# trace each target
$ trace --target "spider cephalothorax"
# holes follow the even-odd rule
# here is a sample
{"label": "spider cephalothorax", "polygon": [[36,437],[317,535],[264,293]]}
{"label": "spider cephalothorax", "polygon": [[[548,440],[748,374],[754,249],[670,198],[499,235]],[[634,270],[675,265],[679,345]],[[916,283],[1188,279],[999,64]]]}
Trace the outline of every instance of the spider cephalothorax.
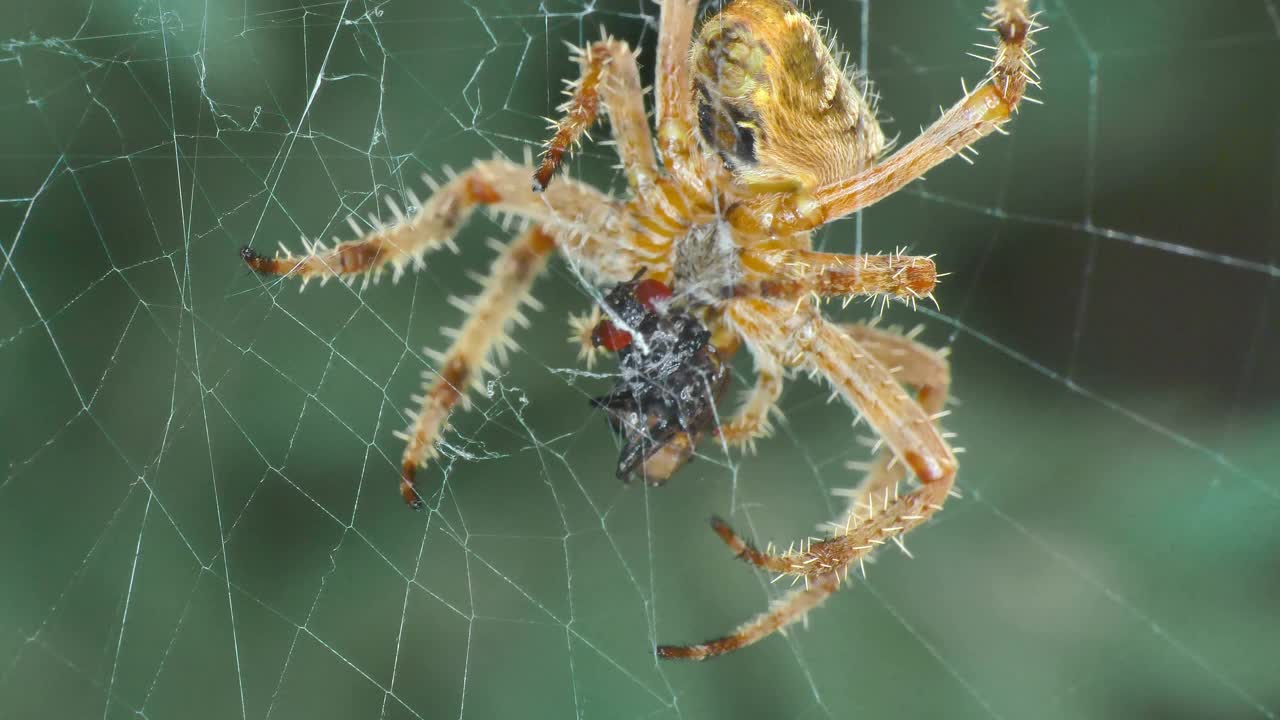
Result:
{"label": "spider cephalothorax", "polygon": [[[652,131],[639,69],[629,45],[608,36],[577,51],[581,71],[538,167],[501,158],[478,161],[442,184],[426,177],[433,194],[423,203],[411,195],[408,215],[389,199],[390,225],[375,219],[364,236],[331,246],[307,241],[305,254],[265,257],[247,249],[242,259],[259,273],[351,281],[423,265],[425,254],[453,243],[454,235],[476,207],[522,219],[524,232],[500,251],[479,295],[452,301],[467,314],[446,353],[426,352],[428,385],[409,417],[400,469],[402,498],[414,508],[422,504],[415,477],[434,456],[452,410],[467,403],[467,391],[516,345],[505,334],[510,323],[527,324],[520,304],[537,305],[528,292],[554,250],[597,286],[619,285],[608,296],[609,323],[579,322],[573,336],[587,351],[598,345],[620,352],[620,384],[599,402],[625,440],[619,474],[641,471],[651,480],[662,480],[692,455],[699,439],[714,432],[725,447],[747,447],[769,434],[785,376],[798,371],[823,379],[878,436],[877,453],[844,513],[828,525],[829,535],[779,554],[754,549],[718,520],[713,528],[736,554],[761,568],[805,584],[729,635],[702,644],[657,647],[659,657],[701,659],[747,646],[801,618],[838,588],[850,569],[880,545],[900,538],[940,509],[953,486],[958,460],[939,426],[951,377],[943,354],[898,333],[827,319],[821,301],[868,297],[910,302],[931,296],[938,276],[930,256],[856,255],[812,250],[811,232],[885,198],[1006,124],[1036,81],[1031,38],[1039,28],[1025,0],[994,0],[986,15],[993,56],[986,76],[912,141],[887,157],[872,95],[831,38],[789,0],[732,0],[693,31],[699,0],[663,0],[658,33]],[[620,198],[554,174],[602,109],[607,113],[628,192]],[[722,363],[741,346],[754,360],[756,382],[739,409],[717,426],[714,410],[728,375]]]}
{"label": "spider cephalothorax", "polygon": [[711,332],[692,314],[671,304],[672,292],[664,283],[638,276],[631,281],[619,284],[603,299],[608,313],[592,330],[593,345],[618,353],[618,381],[608,394],[591,401],[608,413],[610,426],[623,440],[616,475],[627,482],[636,473],[648,484],[661,485],[690,458],[702,437],[715,428],[716,406],[729,382],[729,371],[711,341]]}

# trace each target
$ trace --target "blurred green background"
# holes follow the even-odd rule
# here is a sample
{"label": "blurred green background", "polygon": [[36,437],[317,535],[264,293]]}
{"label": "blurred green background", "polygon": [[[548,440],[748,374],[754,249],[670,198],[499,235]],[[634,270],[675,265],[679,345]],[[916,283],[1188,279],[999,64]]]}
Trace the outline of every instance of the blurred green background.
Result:
{"label": "blurred green background", "polygon": [[[710,513],[725,514],[759,540],[799,538],[839,508],[830,491],[856,482],[844,462],[863,458],[846,410],[802,378],[783,397],[788,423],[752,457],[710,450],[665,488],[623,487],[612,475],[617,445],[587,399],[609,387],[608,377],[579,374],[564,319],[591,299],[559,262],[536,288],[545,305],[504,372],[448,435],[447,463],[425,473],[430,511],[406,512],[396,493],[399,415],[458,313],[444,298],[473,290],[463,272],[486,267],[502,228],[478,216],[460,236],[461,255],[433,255],[426,271],[364,291],[265,283],[244,270],[236,250],[348,233],[346,216],[381,212],[381,197],[421,189],[420,173],[537,144],[570,66],[562,42],[595,39],[601,25],[643,47],[642,70],[650,78],[657,5],[649,1],[239,2],[6,2],[0,64],[0,606],[0,718],[363,718],[1276,717],[1280,704],[1280,94],[1280,13],[1274,0],[1202,2],[1046,0],[1040,60],[1045,106],[1026,106],[1009,137],[983,141],[976,167],[957,162],[821,237],[826,248],[934,252],[947,277],[937,312],[890,309],[891,322],[925,324],[924,341],[952,346],[963,496],[908,540],[914,561],[893,550],[789,635],[703,665],[656,663],[653,643],[701,640],[730,630],[784,590],[731,558],[705,525]],[[888,133],[909,137],[984,69],[963,53],[980,37],[978,0],[815,1],[878,84]],[[607,147],[587,145],[569,171],[618,190]]]}

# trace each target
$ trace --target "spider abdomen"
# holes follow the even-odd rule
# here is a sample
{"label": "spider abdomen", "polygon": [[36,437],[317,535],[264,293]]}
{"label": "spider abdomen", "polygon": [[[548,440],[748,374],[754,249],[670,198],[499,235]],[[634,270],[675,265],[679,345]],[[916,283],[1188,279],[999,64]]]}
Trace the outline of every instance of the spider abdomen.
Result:
{"label": "spider abdomen", "polygon": [[760,192],[793,192],[846,176],[868,167],[883,150],[886,141],[875,117],[874,100],[863,77],[847,69],[846,55],[808,17],[787,0],[758,0],[730,4],[704,23],[692,53],[693,85],[697,100],[699,134],[705,146],[717,153],[743,183]]}

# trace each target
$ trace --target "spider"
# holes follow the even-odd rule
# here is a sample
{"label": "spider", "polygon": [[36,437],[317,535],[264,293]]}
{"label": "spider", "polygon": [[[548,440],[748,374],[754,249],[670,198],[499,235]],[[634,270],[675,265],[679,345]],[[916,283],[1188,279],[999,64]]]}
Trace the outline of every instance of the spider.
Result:
{"label": "spider", "polygon": [[[851,255],[811,250],[812,232],[890,195],[1009,121],[1036,78],[1031,37],[1041,28],[1023,0],[998,0],[984,13],[992,38],[989,74],[916,138],[891,155],[875,114],[876,97],[862,77],[845,69],[845,56],[811,19],[788,0],[732,0],[693,32],[698,0],[663,0],[658,31],[653,134],[649,128],[635,51],[609,35],[575,52],[581,70],[538,166],[498,158],[478,161],[442,184],[426,177],[432,195],[423,203],[410,194],[411,214],[387,200],[394,224],[373,221],[374,230],[330,246],[304,240],[306,253],[265,257],[246,247],[241,257],[261,274],[352,282],[423,266],[425,254],[453,243],[453,236],[477,206],[521,219],[523,232],[500,252],[479,295],[467,300],[451,299],[467,316],[446,353],[425,352],[435,365],[406,434],[400,485],[404,502],[420,507],[416,471],[433,458],[452,409],[469,404],[466,394],[514,345],[505,333],[510,324],[528,325],[520,305],[539,306],[528,291],[555,250],[591,284],[632,283],[605,309],[608,324],[577,320],[574,335],[588,353],[596,343],[618,351],[625,335],[637,353],[661,352],[651,312],[695,334],[661,378],[706,385],[741,346],[753,359],[756,381],[738,410],[712,431],[726,447],[743,447],[768,434],[786,373],[799,370],[823,378],[878,435],[880,448],[826,539],[805,541],[785,552],[760,551],[740,538],[723,520],[712,519],[713,528],[734,553],[757,567],[804,583],[725,637],[698,644],[656,647],[658,657],[700,660],[750,645],[802,618],[834,592],[871,551],[919,526],[940,509],[953,487],[958,461],[938,425],[951,381],[945,355],[903,335],[865,324],[839,325],[821,314],[821,301],[865,296],[909,302],[931,297],[938,276],[931,258],[904,255]],[[678,421],[679,407],[654,401],[616,391],[600,401],[629,444],[659,426],[665,429],[632,457],[651,482],[661,482],[687,459],[706,429],[705,406],[714,407],[718,390],[691,404],[697,416]],[[621,198],[564,177],[552,183],[557,167],[604,110],[629,191]],[[645,307],[639,312],[619,312],[629,296]],[[913,474],[909,492],[897,490]]]}

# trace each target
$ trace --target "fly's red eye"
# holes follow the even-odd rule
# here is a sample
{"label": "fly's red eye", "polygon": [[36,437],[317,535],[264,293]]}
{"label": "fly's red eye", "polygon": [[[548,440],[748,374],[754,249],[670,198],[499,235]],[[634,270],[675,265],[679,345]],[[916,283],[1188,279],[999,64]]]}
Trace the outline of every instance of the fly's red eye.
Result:
{"label": "fly's red eye", "polygon": [[632,340],[630,333],[619,329],[608,319],[604,319],[592,330],[592,341],[595,346],[614,352],[622,350],[631,344]]}
{"label": "fly's red eye", "polygon": [[654,305],[656,301],[664,300],[672,296],[672,290],[666,285],[660,281],[653,279],[644,279],[637,284],[634,290],[634,294],[637,300],[651,311],[655,309]]}

